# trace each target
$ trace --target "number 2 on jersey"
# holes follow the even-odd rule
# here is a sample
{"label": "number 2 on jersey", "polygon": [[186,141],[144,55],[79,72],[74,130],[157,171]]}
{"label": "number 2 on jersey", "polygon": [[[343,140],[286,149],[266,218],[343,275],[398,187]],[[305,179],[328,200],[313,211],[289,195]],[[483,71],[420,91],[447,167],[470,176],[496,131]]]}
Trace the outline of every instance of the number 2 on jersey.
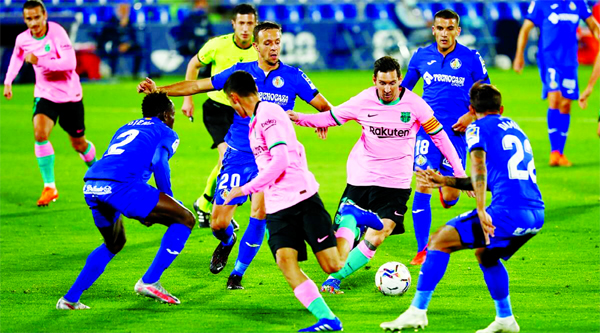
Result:
{"label": "number 2 on jersey", "polygon": [[[535,168],[530,142],[526,139],[522,144],[518,137],[514,135],[505,135],[502,140],[502,145],[504,150],[513,150],[513,146],[517,151],[512,155],[507,164],[510,179],[527,180],[531,177],[532,183],[537,183]],[[526,154],[531,157],[527,165],[527,170],[522,170],[518,168],[519,164],[524,160]]]}
{"label": "number 2 on jersey", "polygon": [[128,144],[135,139],[135,138],[139,133],[139,131],[135,129],[131,129],[121,134],[116,138],[119,139],[125,138],[123,141],[113,144],[109,147],[105,155],[119,155],[121,154],[126,150],[119,148]]}

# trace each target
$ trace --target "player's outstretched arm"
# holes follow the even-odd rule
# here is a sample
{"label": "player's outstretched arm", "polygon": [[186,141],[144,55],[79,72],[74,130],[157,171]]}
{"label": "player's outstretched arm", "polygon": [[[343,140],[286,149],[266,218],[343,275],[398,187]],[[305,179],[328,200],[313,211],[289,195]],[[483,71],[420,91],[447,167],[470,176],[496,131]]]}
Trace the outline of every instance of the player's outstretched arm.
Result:
{"label": "player's outstretched arm", "polygon": [[[318,93],[313,99],[310,103],[310,106],[311,105],[320,112],[330,111],[333,107],[333,105],[328,101],[326,99],[321,93]],[[323,140],[327,138],[328,129],[329,128],[326,127],[322,128],[316,128],[315,131],[319,137],[319,138]]]}
{"label": "player's outstretched arm", "polygon": [[296,125],[305,127],[320,128],[330,127],[338,125],[342,124],[335,120],[333,113],[333,111],[319,113],[317,114],[305,114],[293,111],[287,111],[290,119],[294,121]]}
{"label": "player's outstretched arm", "polygon": [[513,70],[519,74],[523,71],[525,61],[524,60],[524,53],[530,31],[534,27],[534,23],[526,18],[520,30],[517,43],[517,49],[514,61],[513,62]]}
{"label": "player's outstretched arm", "polygon": [[587,107],[587,101],[592,92],[595,85],[597,81],[600,76],[600,51],[595,60],[593,68],[592,73],[588,82],[587,86],[581,95],[578,102],[581,108],[584,109]]}
{"label": "player's outstretched arm", "polygon": [[[188,81],[191,80],[197,80],[199,71],[200,68],[205,65],[199,61],[197,56],[194,56],[189,62],[186,71],[185,79]],[[183,114],[191,118],[194,114],[194,104],[192,96],[185,96],[183,101],[182,110]]]}
{"label": "player's outstretched arm", "polygon": [[475,149],[471,151],[471,179],[476,197],[477,211],[484,234],[486,245],[490,243],[489,236],[494,237],[495,226],[492,224],[492,220],[489,214],[485,211],[486,205],[487,172],[486,163],[486,152],[481,149]]}
{"label": "player's outstretched arm", "polygon": [[585,21],[591,32],[598,41],[600,41],[600,26],[599,24],[594,17],[595,16],[589,16]]}
{"label": "player's outstretched arm", "polygon": [[166,86],[156,87],[156,85],[151,79],[147,78],[139,84],[137,89],[139,93],[143,93],[148,94],[154,91],[158,90],[166,92],[170,96],[187,96],[196,94],[215,90],[213,86],[210,78],[192,81],[181,81],[171,85]]}
{"label": "player's outstretched arm", "polygon": [[463,177],[467,176],[462,166],[460,158],[448,136],[439,122],[435,117],[431,117],[430,119],[422,124],[422,126],[426,133],[428,133],[436,146],[442,153],[446,158],[452,167],[454,171],[454,175],[457,177]]}

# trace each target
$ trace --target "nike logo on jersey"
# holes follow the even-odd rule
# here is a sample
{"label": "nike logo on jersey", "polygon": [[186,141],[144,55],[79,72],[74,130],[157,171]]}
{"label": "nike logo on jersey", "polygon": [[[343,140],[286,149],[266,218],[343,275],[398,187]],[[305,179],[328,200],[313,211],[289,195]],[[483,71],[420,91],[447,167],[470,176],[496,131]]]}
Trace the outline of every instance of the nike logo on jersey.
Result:
{"label": "nike logo on jersey", "polygon": [[180,253],[176,251],[173,251],[167,248],[166,251],[170,254],[174,255],[178,255]]}
{"label": "nike logo on jersey", "polygon": [[557,4],[553,4],[552,6],[551,4],[551,9],[555,9],[558,8],[559,5]]}
{"label": "nike logo on jersey", "polygon": [[246,245],[250,247],[255,248],[260,246],[260,244],[251,244],[247,242],[245,242]]}
{"label": "nike logo on jersey", "polygon": [[318,243],[321,243],[329,237],[329,235],[326,236],[322,238],[317,238]]}
{"label": "nike logo on jersey", "polygon": [[404,216],[404,214],[400,214],[396,211],[394,211],[394,215],[399,216]]}
{"label": "nike logo on jersey", "polygon": [[431,65],[436,62],[436,60],[433,60],[426,63],[429,65]]}
{"label": "nike logo on jersey", "polygon": [[416,214],[424,211],[424,209],[416,209],[418,210],[414,210],[411,212]]}
{"label": "nike logo on jersey", "polygon": [[548,129],[548,133],[551,134],[556,132],[558,130],[555,128],[551,129]]}
{"label": "nike logo on jersey", "polygon": [[371,117],[377,116],[377,114],[369,114],[366,116]]}

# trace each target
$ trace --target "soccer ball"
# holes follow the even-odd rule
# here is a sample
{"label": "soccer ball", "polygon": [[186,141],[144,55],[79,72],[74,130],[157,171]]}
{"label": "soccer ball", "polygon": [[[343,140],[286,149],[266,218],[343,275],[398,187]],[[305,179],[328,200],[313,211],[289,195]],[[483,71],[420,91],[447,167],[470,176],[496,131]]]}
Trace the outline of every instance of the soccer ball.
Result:
{"label": "soccer ball", "polygon": [[409,288],[411,284],[411,276],[409,271],[405,265],[399,262],[389,262],[382,265],[378,270],[375,276],[375,285],[382,294],[391,296],[404,294]]}

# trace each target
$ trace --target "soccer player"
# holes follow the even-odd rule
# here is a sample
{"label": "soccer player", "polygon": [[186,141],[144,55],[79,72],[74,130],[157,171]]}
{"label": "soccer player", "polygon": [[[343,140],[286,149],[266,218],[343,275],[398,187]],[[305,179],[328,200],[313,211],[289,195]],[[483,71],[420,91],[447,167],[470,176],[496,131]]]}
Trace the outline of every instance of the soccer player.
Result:
{"label": "soccer player", "polygon": [[[428,325],[426,312],[433,292],[445,273],[452,252],[469,248],[474,249],[491,296],[496,306],[496,317],[492,324],[477,333],[506,332],[519,332],[519,327],[512,312],[509,293],[509,281],[507,271],[499,259],[507,260],[542,228],[544,221],[544,205],[536,181],[536,175],[531,144],[516,122],[500,115],[503,111],[501,93],[493,85],[476,83],[470,93],[471,108],[476,112],[477,120],[467,128],[467,142],[471,160],[471,178],[442,176],[430,170],[416,172],[420,181],[427,186],[450,186],[463,190],[474,190],[476,195],[476,209],[458,216],[439,229],[432,237],[426,259],[419,276],[416,293],[410,307],[394,321],[380,324],[382,329],[396,330],[406,328],[423,328]],[[491,205],[486,207],[486,187],[492,191]]]}
{"label": "soccer player", "polygon": [[[459,15],[452,10],[444,9],[435,14],[432,29],[436,42],[417,51],[410,60],[405,78],[402,82],[402,86],[412,90],[422,76],[423,82],[423,98],[434,111],[434,115],[445,128],[450,139],[460,158],[463,168],[466,164],[465,128],[474,120],[474,114],[469,112],[469,90],[473,83],[481,80],[489,84],[488,73],[483,60],[478,52],[460,44],[456,40],[461,31]],[[417,243],[417,254],[410,264],[421,265],[425,259],[432,221],[431,204],[431,189],[423,186],[417,180],[412,209],[413,224]],[[434,145],[423,128],[417,134],[417,140],[415,148],[415,169],[436,169],[443,175],[452,175],[452,170],[448,162]],[[443,187],[439,189],[441,205],[446,209],[456,205],[461,191],[449,187]]]}
{"label": "soccer player", "polygon": [[[126,241],[125,232],[121,215],[138,220],[148,227],[156,223],[165,225],[168,229],[164,235],[156,257],[145,274],[135,285],[135,292],[158,300],[165,303],[180,304],[179,300],[164,289],[160,282],[160,277],[183,249],[195,223],[194,214],[173,198],[171,189],[169,160],[175,152],[179,143],[178,135],[172,129],[174,122],[174,105],[164,92],[154,92],[145,97],[142,104],[143,118],[131,121],[117,130],[102,158],[88,170],[85,176],[84,195],[97,227],[104,239],[104,243],[97,248],[88,256],[85,266],[68,292],[57,303],[57,309],[65,310],[86,309],[90,308],[80,302],[81,295],[98,279],[114,256],[124,247]],[[157,188],[150,186],[147,182],[153,173]]]}
{"label": "soccer player", "polygon": [[[254,47],[258,53],[258,60],[253,62],[239,63],[210,78],[193,81],[184,81],[158,88],[173,96],[184,96],[222,89],[230,75],[238,70],[245,70],[253,76],[256,82],[261,100],[276,103],[286,110],[293,110],[297,96],[320,111],[327,111],[332,107],[307,76],[300,70],[282,63],[279,59],[281,48],[281,27],[273,22],[265,21],[254,27]],[[258,171],[250,146],[248,136],[248,126],[250,119],[234,114],[234,120],[225,139],[228,145],[223,161],[223,166],[217,179],[218,186],[216,191],[211,228],[215,237],[221,241],[212,256],[210,270],[217,275],[225,266],[236,239],[230,221],[237,207],[246,201],[248,197],[239,197],[227,204],[223,203],[227,192],[237,186],[242,186],[255,177]],[[246,270],[261,246],[265,231],[265,211],[263,193],[252,193],[252,206],[249,224],[240,243],[240,248],[234,269],[228,278],[227,289],[242,289],[241,280]],[[148,79],[138,85],[138,91],[147,93],[157,88],[152,80]],[[325,132],[320,132],[320,137],[324,136]]]}
{"label": "soccer player", "polygon": [[[343,266],[332,227],[331,220],[317,192],[319,185],[312,174],[308,169],[304,147],[297,139],[293,126],[281,106],[268,102],[261,102],[254,79],[250,74],[244,71],[235,71],[226,81],[224,90],[237,114],[243,118],[251,118],[249,135],[250,145],[260,171],[259,175],[241,187],[233,187],[224,202],[229,202],[235,198],[264,191],[269,234],[269,245],[279,267],[298,300],[318,319],[317,323],[299,332],[332,331],[343,331],[341,322],[331,311],[320,294],[316,285],[299,267],[298,262],[308,259],[305,241],[309,243],[322,269],[327,273],[336,272]],[[353,211],[365,225],[380,229],[384,226],[374,213],[364,211],[352,205],[344,205],[344,211]]]}
{"label": "soccer player", "polygon": [[[197,80],[200,68],[211,65],[211,75],[215,75],[230,67],[238,62],[246,62],[258,60],[256,51],[252,46],[252,32],[257,22],[257,14],[255,8],[248,4],[241,4],[234,7],[231,21],[234,31],[233,33],[216,37],[207,42],[188,63],[185,80]],[[218,163],[209,174],[204,192],[194,203],[194,208],[198,216],[198,227],[210,227],[210,214],[216,186],[216,179],[221,168],[223,156],[227,148],[225,137],[233,121],[234,111],[229,105],[226,97],[222,91],[213,91],[207,93],[208,98],[202,106],[202,115],[204,124],[213,140],[212,149],[217,148],[219,155]],[[190,118],[194,116],[194,104],[192,96],[185,96],[182,108],[183,113]]]}
{"label": "soccer player", "polygon": [[532,1],[528,9],[528,13],[520,30],[515,58],[513,64],[513,69],[520,74],[524,66],[524,52],[528,39],[530,30],[536,25],[540,30],[539,45],[537,60],[543,87],[542,92],[542,99],[548,98],[549,107],[547,114],[548,130],[551,150],[549,166],[571,167],[572,163],[564,156],[564,149],[567,139],[570,122],[571,101],[579,98],[579,92],[577,72],[578,68],[577,53],[578,45],[576,34],[580,19],[585,21],[594,36],[600,40],[600,29],[585,1]]}
{"label": "soccer player", "polygon": [[[579,104],[582,109],[585,109],[587,106],[587,101],[592,92],[595,85],[597,81],[600,76],[600,51],[595,60],[591,75],[586,88],[579,98]],[[599,121],[597,133],[600,137],[600,115],[599,117]]]}
{"label": "soccer player", "polygon": [[403,221],[407,208],[406,204],[410,196],[416,136],[417,131],[422,127],[430,135],[433,142],[442,152],[452,166],[455,174],[461,176],[465,175],[460,159],[443,127],[434,116],[433,112],[426,102],[407,88],[399,87],[402,80],[399,63],[393,57],[385,56],[375,62],[372,80],[375,86],[365,90],[341,105],[333,108],[330,112],[308,115],[293,112],[289,112],[291,119],[301,126],[314,127],[327,127],[341,125],[351,120],[358,122],[362,128],[362,135],[349,155],[347,166],[347,185],[339,205],[349,201],[363,208],[376,212],[383,221],[384,226],[382,230],[367,229],[364,239],[350,252],[356,238],[360,241],[360,233],[356,227],[357,221],[349,216],[336,218],[338,243],[342,244],[342,258],[346,265],[338,272],[331,274],[323,284],[321,290],[340,294],[340,281],[367,264],[374,255],[376,250],[389,235],[405,233]]}
{"label": "soccer player", "polygon": [[36,77],[33,108],[33,121],[35,144],[35,153],[44,183],[44,187],[41,196],[37,202],[37,206],[46,206],[58,198],[58,193],[55,183],[54,164],[55,156],[53,147],[49,140],[50,133],[58,120],[61,127],[68,133],[72,145],[89,168],[96,161],[94,144],[85,138],[84,111],[82,100],[82,89],[78,75],[75,71],[76,65],[76,57],[67,33],[58,23],[48,22],[48,15],[43,2],[39,0],[28,0],[23,5],[23,17],[28,29],[17,36],[14,49],[6,75],[3,94],[9,101],[12,97],[12,83],[25,61],[33,65]]}

